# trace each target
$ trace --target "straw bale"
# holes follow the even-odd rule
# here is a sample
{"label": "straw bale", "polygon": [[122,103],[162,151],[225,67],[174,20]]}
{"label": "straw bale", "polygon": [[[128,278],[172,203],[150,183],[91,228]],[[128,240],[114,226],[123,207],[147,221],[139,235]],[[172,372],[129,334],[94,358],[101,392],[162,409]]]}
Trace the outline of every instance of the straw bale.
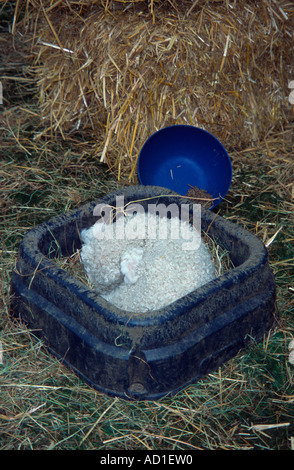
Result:
{"label": "straw bale", "polygon": [[202,127],[213,133],[230,150],[242,149],[265,140],[274,132],[282,132],[285,125],[293,119],[293,107],[289,102],[289,81],[293,75],[294,54],[293,50],[294,8],[292,2],[264,0],[260,2],[208,1],[112,1],[66,1],[33,0],[26,3],[23,34],[31,43],[31,50],[35,58],[31,69],[37,78],[43,126],[38,135],[53,138],[74,136],[90,143],[87,151],[116,171],[119,179],[126,176],[132,182],[136,177],[136,161],[144,141],[155,131],[168,125],[184,123]]}

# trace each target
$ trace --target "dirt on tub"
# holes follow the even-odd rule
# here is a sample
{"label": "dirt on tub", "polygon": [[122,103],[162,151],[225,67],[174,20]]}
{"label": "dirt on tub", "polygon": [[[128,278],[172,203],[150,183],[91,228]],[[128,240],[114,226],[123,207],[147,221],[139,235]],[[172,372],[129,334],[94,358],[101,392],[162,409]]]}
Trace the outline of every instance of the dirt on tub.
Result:
{"label": "dirt on tub", "polygon": [[190,188],[186,194],[187,197],[192,198],[194,203],[196,204],[200,204],[204,207],[206,208],[210,208],[213,202],[213,197],[205,190],[199,188],[195,186],[187,185],[191,187]]}

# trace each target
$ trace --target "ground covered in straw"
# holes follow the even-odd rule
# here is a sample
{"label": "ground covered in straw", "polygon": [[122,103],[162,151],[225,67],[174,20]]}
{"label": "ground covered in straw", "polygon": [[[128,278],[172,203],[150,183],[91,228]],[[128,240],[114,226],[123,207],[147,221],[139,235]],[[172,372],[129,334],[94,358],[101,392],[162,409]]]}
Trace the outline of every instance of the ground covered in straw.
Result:
{"label": "ground covered in straw", "polygon": [[[0,449],[294,449],[294,366],[289,361],[289,343],[294,338],[293,121],[294,105],[289,102],[288,82],[294,75],[290,56],[291,27],[294,15],[290,2],[261,2],[263,10],[255,11],[254,2],[248,2],[240,14],[235,2],[191,2],[184,15],[179,5],[186,2],[167,2],[170,8],[159,9],[159,2],[139,2],[132,11],[133,24],[125,27],[124,43],[119,41],[114,27],[116,17],[120,25],[125,11],[130,14],[133,2],[100,2],[97,35],[102,42],[101,18],[105,15],[109,41],[104,48],[104,75],[101,70],[96,86],[85,88],[95,76],[91,67],[98,57],[90,49],[85,49],[92,62],[88,63],[84,50],[86,44],[77,39],[70,44],[63,41],[72,39],[65,29],[57,28],[57,11],[44,2],[2,2],[0,79],[3,86],[3,105],[0,107],[1,161],[0,161],[0,184],[1,184],[0,337],[2,348],[0,365]],[[18,246],[26,231],[54,215],[65,212],[125,184],[136,177],[134,168],[138,151],[147,134],[157,128],[175,122],[200,124],[214,132],[229,150],[233,165],[233,182],[225,201],[216,210],[225,217],[253,232],[268,245],[270,263],[277,281],[277,305],[280,317],[276,330],[260,344],[254,344],[192,387],[157,402],[130,402],[102,395],[89,387],[49,354],[33,332],[9,320],[9,282],[17,257]],[[68,106],[65,98],[66,79],[61,84],[60,78],[71,72],[65,60],[61,60],[60,47],[73,50],[79,59],[76,71],[84,66],[75,99]],[[215,46],[219,62],[210,63],[211,77],[220,82],[205,81],[204,69],[199,67],[202,77],[191,72],[192,49],[201,55],[204,64]],[[75,16],[82,23],[82,2],[64,2],[72,7],[63,13],[67,29]],[[174,70],[162,66],[168,53],[177,66],[177,78],[172,73]],[[148,28],[151,39],[148,50],[143,32]],[[39,43],[38,50],[34,48],[37,40],[54,44],[56,48]],[[259,31],[259,47],[250,28]],[[17,25],[29,24],[28,36]],[[246,22],[237,29],[238,13]],[[39,23],[33,18],[33,10],[38,11]],[[232,12],[223,22],[225,8]],[[93,111],[100,99],[101,110]],[[143,60],[142,70],[135,67]],[[171,93],[171,81],[177,84]],[[150,60],[157,53],[158,62]],[[177,35],[170,35],[177,28]]]}

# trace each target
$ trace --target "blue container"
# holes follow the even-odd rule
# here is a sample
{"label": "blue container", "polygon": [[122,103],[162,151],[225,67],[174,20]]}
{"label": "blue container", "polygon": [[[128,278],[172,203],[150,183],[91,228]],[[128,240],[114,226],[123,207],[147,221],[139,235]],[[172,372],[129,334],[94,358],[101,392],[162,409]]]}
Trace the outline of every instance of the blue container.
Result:
{"label": "blue container", "polygon": [[149,185],[165,187],[185,196],[192,185],[200,189],[206,190],[214,199],[210,209],[216,207],[226,195],[231,185],[232,173],[232,166],[228,153],[220,142],[210,133],[202,129],[188,125],[174,125],[160,130],[153,134],[145,143],[140,152],[137,169],[139,182],[143,185]]}

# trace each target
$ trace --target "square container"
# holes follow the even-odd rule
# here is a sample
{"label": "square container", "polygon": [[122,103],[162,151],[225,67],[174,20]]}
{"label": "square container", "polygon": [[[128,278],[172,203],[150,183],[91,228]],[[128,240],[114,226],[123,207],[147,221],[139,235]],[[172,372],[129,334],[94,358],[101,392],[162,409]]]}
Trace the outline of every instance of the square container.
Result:
{"label": "square container", "polygon": [[196,382],[234,356],[252,340],[260,341],[275,325],[275,305],[276,289],[273,274],[269,266],[267,251],[264,245],[256,236],[209,210],[202,208],[201,224],[204,232],[209,228],[209,233],[218,243],[229,251],[231,259],[235,267],[231,270],[164,308],[150,312],[136,314],[116,308],[91,289],[57,266],[54,260],[58,255],[69,256],[81,247],[80,232],[98,221],[93,212],[98,202],[115,206],[116,196],[123,196],[125,203],[139,201],[147,211],[149,203],[181,204],[190,202],[172,191],[156,186],[140,186],[126,188],[52,219],[34,228],[25,235],[20,245],[16,269],[12,272],[11,291],[11,313],[13,317],[22,319],[48,347],[50,351],[94,388],[109,395],[136,400],[155,400],[168,394],[173,394],[188,385]]}

